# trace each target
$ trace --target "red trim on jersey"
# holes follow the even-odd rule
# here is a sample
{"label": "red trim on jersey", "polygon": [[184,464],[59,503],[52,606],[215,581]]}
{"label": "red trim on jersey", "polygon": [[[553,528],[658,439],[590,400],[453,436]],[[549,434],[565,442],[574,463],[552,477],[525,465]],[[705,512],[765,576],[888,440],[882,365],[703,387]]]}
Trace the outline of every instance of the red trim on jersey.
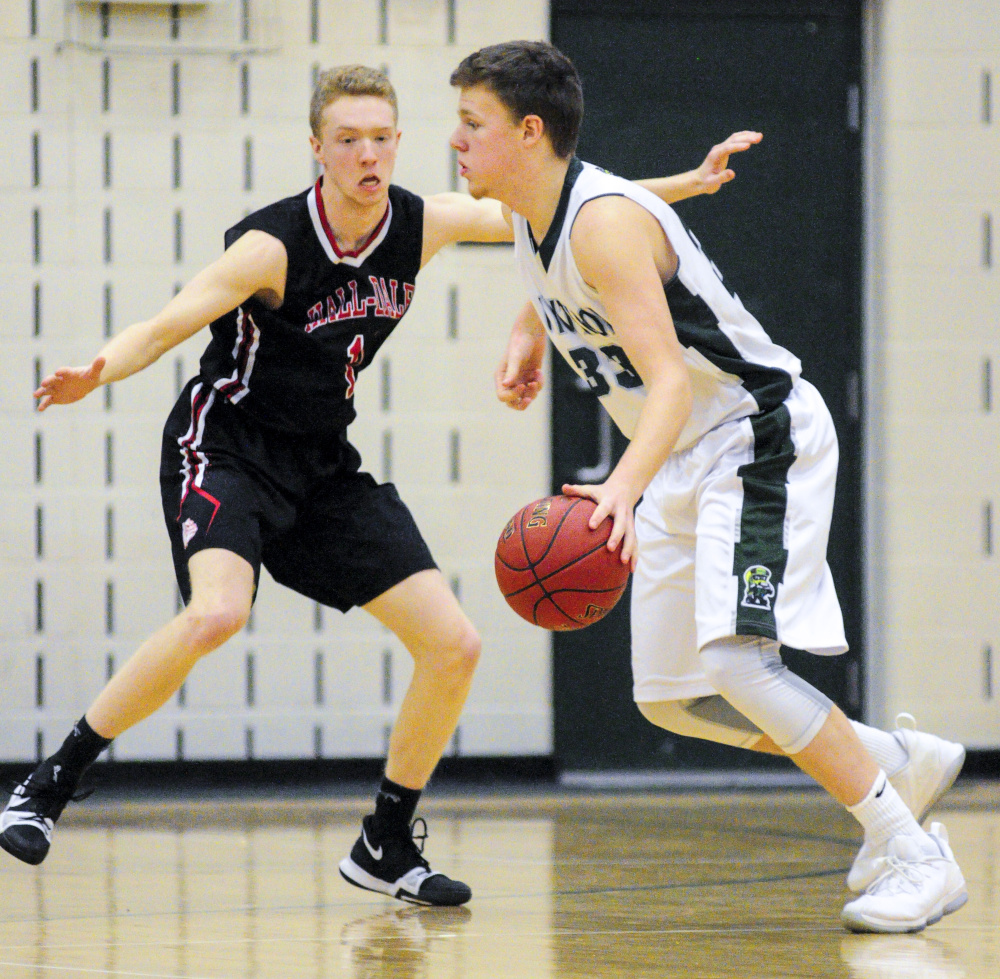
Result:
{"label": "red trim on jersey", "polygon": [[233,375],[227,379],[220,379],[215,382],[215,388],[228,399],[233,400],[235,394],[240,396],[235,398],[234,403],[248,391],[249,376],[252,371],[251,358],[254,354],[259,337],[259,331],[250,314],[245,314],[242,307],[237,307],[237,340],[233,353],[235,368]]}
{"label": "red trim on jersey", "polygon": [[191,425],[187,433],[178,440],[182,456],[182,471],[184,475],[181,497],[177,520],[180,521],[183,514],[183,506],[189,493],[192,489],[200,496],[213,504],[213,513],[206,531],[210,528],[221,506],[221,502],[198,485],[198,480],[203,478],[208,466],[208,457],[198,451],[201,440],[200,426],[202,422],[202,416],[212,401],[213,392],[210,387],[205,395],[205,389],[199,386],[192,394]]}
{"label": "red trim on jersey", "polygon": [[332,248],[339,259],[348,258],[357,258],[368,248],[381,231],[389,215],[389,208],[388,204],[382,217],[372,232],[361,246],[353,251],[342,252],[338,246],[333,232],[326,215],[321,191],[322,177],[317,180],[314,190],[316,195],[317,209],[322,227]]}

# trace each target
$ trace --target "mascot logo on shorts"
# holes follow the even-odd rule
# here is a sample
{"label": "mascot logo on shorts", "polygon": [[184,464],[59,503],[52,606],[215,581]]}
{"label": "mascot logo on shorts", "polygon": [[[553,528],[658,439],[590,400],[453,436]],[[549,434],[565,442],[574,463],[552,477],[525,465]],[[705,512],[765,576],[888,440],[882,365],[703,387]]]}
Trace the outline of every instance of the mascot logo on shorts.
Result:
{"label": "mascot logo on shorts", "polygon": [[771,601],[775,595],[775,589],[771,582],[772,573],[770,569],[762,565],[749,566],[744,573],[743,578],[745,585],[744,596],[740,604],[745,607],[767,610],[772,610]]}

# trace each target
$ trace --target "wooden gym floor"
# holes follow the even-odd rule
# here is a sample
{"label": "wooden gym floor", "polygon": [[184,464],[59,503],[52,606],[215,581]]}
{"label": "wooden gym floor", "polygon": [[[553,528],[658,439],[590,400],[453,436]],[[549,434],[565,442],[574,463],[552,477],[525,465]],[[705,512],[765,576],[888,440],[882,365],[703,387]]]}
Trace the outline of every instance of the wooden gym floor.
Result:
{"label": "wooden gym floor", "polygon": [[931,817],[945,821],[970,888],[968,906],[917,936],[851,936],[842,930],[837,916],[847,894],[842,882],[859,840],[851,818],[819,792],[496,796],[428,799],[421,809],[431,827],[427,850],[434,866],[471,883],[475,897],[466,909],[423,909],[351,888],[338,876],[337,863],[353,843],[366,805],[358,801],[223,798],[145,803],[92,800],[67,810],[46,864],[32,869],[0,852],[0,976],[4,979],[98,979],[102,977],[156,977],[160,979],[549,979],[632,977],[639,979],[763,979],[798,976],[856,979],[998,979],[1000,967],[1000,784],[961,783]]}

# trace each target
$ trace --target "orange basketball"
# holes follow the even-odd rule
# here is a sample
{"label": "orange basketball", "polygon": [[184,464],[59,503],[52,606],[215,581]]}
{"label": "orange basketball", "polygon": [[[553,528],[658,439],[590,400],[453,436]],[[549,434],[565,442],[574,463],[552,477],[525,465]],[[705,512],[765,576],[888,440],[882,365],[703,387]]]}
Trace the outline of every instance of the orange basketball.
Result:
{"label": "orange basketball", "polygon": [[614,522],[608,517],[594,531],[587,524],[597,506],[593,501],[578,497],[554,496],[541,499],[526,505],[508,522],[498,541],[495,557],[495,572],[500,589],[511,608],[529,622],[550,630],[571,630],[585,627],[604,617],[615,605],[625,590],[630,573],[629,566],[620,560],[620,550],[611,553],[606,546]]}

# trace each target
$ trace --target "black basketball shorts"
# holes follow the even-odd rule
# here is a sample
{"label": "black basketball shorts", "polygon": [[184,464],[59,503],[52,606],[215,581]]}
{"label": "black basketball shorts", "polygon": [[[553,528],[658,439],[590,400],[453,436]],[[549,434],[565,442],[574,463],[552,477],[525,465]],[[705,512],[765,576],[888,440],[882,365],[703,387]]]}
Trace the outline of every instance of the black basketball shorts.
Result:
{"label": "black basketball shorts", "polygon": [[318,602],[344,611],[367,603],[415,573],[437,567],[411,515],[392,484],[378,484],[370,474],[359,472],[360,457],[341,432],[328,436],[298,436],[263,428],[251,421],[199,377],[185,387],[164,428],[160,471],[161,495],[177,579],[185,604],[191,599],[188,559],[202,549],[219,548],[234,552],[252,564],[257,584],[262,563],[278,582]]}

